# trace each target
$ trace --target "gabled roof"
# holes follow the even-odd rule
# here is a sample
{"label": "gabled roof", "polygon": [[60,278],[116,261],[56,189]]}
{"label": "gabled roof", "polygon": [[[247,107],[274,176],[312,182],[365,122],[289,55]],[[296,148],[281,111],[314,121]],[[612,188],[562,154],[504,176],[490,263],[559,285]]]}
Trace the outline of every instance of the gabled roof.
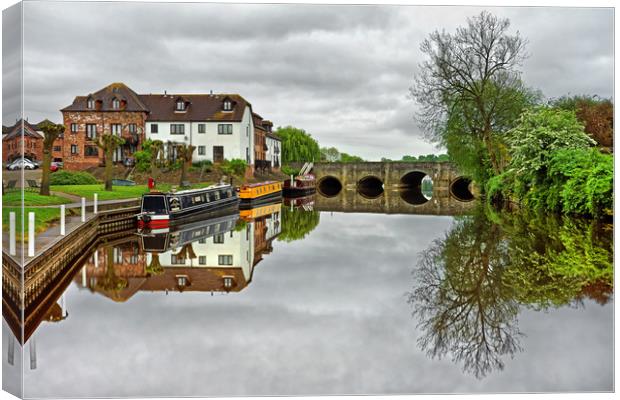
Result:
{"label": "gabled roof", "polygon": [[259,130],[264,131],[262,132],[267,132],[262,123],[263,123],[263,118],[259,115],[257,113],[253,113],[252,115],[254,127]]}
{"label": "gabled roof", "polygon": [[100,106],[96,111],[119,111],[118,109],[113,109],[112,104],[113,99],[116,98],[127,103],[120,111],[131,111],[144,112],[148,112],[148,109],[137,94],[131,89],[123,83],[117,82],[107,86],[94,93],[84,96],[76,96],[72,104],[60,110],[63,111],[93,111],[87,107],[87,101],[90,97],[96,102],[100,102]]}
{"label": "gabled roof", "polygon": [[[9,132],[5,136],[4,134],[3,140],[11,139],[22,135],[26,136],[43,139],[43,135],[39,134],[34,126],[27,121],[23,120],[19,120],[14,126],[10,128]],[[23,124],[23,130],[22,127],[22,122]]]}
{"label": "gabled roof", "polygon": [[[141,100],[149,110],[150,112],[147,116],[147,121],[210,121],[241,122],[246,106],[251,108],[251,104],[241,96],[236,94],[150,94],[148,95],[139,95]],[[175,101],[180,98],[184,99],[188,104],[185,112],[175,112]],[[224,111],[223,104],[226,99],[231,100],[233,106],[232,111]]]}

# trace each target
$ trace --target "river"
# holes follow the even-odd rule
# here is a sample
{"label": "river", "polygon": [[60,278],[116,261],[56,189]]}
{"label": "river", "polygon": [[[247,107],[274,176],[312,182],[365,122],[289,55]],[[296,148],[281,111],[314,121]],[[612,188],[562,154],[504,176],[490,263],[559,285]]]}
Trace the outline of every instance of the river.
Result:
{"label": "river", "polygon": [[[179,234],[132,235],[99,245],[86,264],[77,267],[74,279],[47,314],[24,347],[25,397],[61,397],[285,395],[613,391],[613,288],[612,225],[587,221],[494,212],[475,205],[458,215],[362,213],[354,208],[333,212],[316,197],[304,205],[276,204],[255,211],[221,216],[217,221],[198,221]],[[11,331],[4,321],[3,366],[6,381],[20,365],[20,359],[9,361]]]}

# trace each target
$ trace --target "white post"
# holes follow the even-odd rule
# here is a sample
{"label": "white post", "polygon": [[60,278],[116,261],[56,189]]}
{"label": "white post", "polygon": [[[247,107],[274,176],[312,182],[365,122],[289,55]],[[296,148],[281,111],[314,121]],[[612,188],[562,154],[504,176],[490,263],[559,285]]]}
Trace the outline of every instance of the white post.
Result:
{"label": "white post", "polygon": [[29,212],[28,237],[29,242],[28,245],[28,257],[34,257],[35,251],[35,213],[33,212]]}
{"label": "white post", "polygon": [[64,204],[60,206],[60,235],[64,236],[66,234],[65,225],[65,206]]}
{"label": "white post", "polygon": [[9,217],[10,233],[9,254],[13,256],[16,255],[16,216],[15,212],[10,212]]}
{"label": "white post", "polygon": [[86,200],[83,196],[81,199],[81,222],[85,222],[86,216],[85,217],[86,211]]}
{"label": "white post", "polygon": [[82,282],[82,286],[85,287],[86,287],[87,282],[87,278],[86,267],[85,265],[82,269],[81,274]]}
{"label": "white post", "polygon": [[98,200],[98,194],[96,193],[94,193],[94,201],[93,210],[94,214],[97,214],[98,210],[98,204],[97,206]]}
{"label": "white post", "polygon": [[98,250],[99,249],[95,250],[94,255],[94,265],[95,269],[99,267],[98,256]]}

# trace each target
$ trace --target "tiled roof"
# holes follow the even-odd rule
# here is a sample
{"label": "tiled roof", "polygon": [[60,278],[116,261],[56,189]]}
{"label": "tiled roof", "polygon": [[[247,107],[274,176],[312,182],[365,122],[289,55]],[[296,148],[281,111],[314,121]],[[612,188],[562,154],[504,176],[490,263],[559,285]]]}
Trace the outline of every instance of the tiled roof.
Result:
{"label": "tiled roof", "polygon": [[63,111],[93,111],[87,107],[87,101],[92,98],[96,103],[96,111],[119,111],[113,108],[113,101],[115,98],[126,103],[121,107],[121,111],[127,111],[148,112],[148,108],[144,104],[135,92],[123,83],[113,83],[94,93],[84,96],[77,96],[74,100],[72,104],[60,110]]}
{"label": "tiled roof", "polygon": [[22,121],[23,123],[23,135],[38,138],[43,138],[43,136],[37,132],[35,127],[31,124],[24,120],[19,120],[14,126],[10,128],[9,132],[3,136],[3,140],[7,140],[22,135]]}
{"label": "tiled roof", "polygon": [[[243,97],[237,94],[148,94],[150,95],[138,95],[150,112],[147,117],[147,121],[220,121],[241,122],[246,106],[252,106]],[[177,100],[183,100],[186,104],[186,111],[176,111],[175,107]],[[223,105],[226,98],[232,102],[232,111],[224,111]]]}

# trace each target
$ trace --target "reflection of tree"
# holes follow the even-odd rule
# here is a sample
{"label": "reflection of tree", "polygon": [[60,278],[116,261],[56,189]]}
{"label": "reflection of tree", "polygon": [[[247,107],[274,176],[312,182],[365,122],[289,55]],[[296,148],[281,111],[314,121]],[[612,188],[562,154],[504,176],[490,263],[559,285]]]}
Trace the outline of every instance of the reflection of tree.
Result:
{"label": "reflection of tree", "polygon": [[481,378],[494,369],[503,369],[503,356],[511,356],[520,349],[517,317],[520,306],[541,309],[579,303],[586,295],[603,305],[611,298],[613,277],[613,255],[610,234],[605,234],[600,223],[572,219],[513,214],[486,214],[480,210],[472,216],[458,220],[443,240],[437,240],[421,254],[415,273],[416,286],[409,296],[414,316],[418,318],[422,336],[418,340],[419,345],[432,357],[451,356],[454,361],[462,363],[464,370]]}
{"label": "reflection of tree", "polygon": [[176,255],[176,256],[180,258],[185,259],[190,258],[188,259],[193,259],[197,258],[197,257],[193,249],[192,243],[191,242],[185,244]]}
{"label": "reflection of tree", "polygon": [[506,355],[512,356],[519,349],[519,333],[517,325],[518,304],[512,299],[512,289],[502,283],[502,276],[508,261],[505,245],[501,240],[499,228],[478,218],[465,218],[459,222],[443,241],[436,241],[422,255],[416,271],[416,279],[419,283],[409,297],[409,302],[414,305],[414,315],[419,318],[422,335],[418,340],[419,345],[432,357],[440,358],[450,354],[455,362],[461,362],[465,371],[472,373],[477,377],[482,377],[494,369],[503,369],[502,357]]}
{"label": "reflection of tree", "polygon": [[159,253],[155,252],[154,252],[152,253],[151,254],[151,261],[147,267],[146,266],[146,271],[145,271],[149,276],[158,275],[164,272],[164,268],[161,264],[159,257]]}
{"label": "reflection of tree", "polygon": [[302,239],[313,230],[319,225],[320,214],[318,211],[307,211],[302,208],[295,208],[291,209],[283,206],[281,215],[282,225],[281,232],[277,239],[280,241],[290,242]]}
{"label": "reflection of tree", "polygon": [[107,291],[111,291],[116,292],[121,290],[127,287],[128,283],[127,279],[117,276],[114,266],[114,247],[110,245],[105,245],[104,249],[106,256],[106,269],[105,273],[103,277],[97,280],[95,288],[98,290]]}

